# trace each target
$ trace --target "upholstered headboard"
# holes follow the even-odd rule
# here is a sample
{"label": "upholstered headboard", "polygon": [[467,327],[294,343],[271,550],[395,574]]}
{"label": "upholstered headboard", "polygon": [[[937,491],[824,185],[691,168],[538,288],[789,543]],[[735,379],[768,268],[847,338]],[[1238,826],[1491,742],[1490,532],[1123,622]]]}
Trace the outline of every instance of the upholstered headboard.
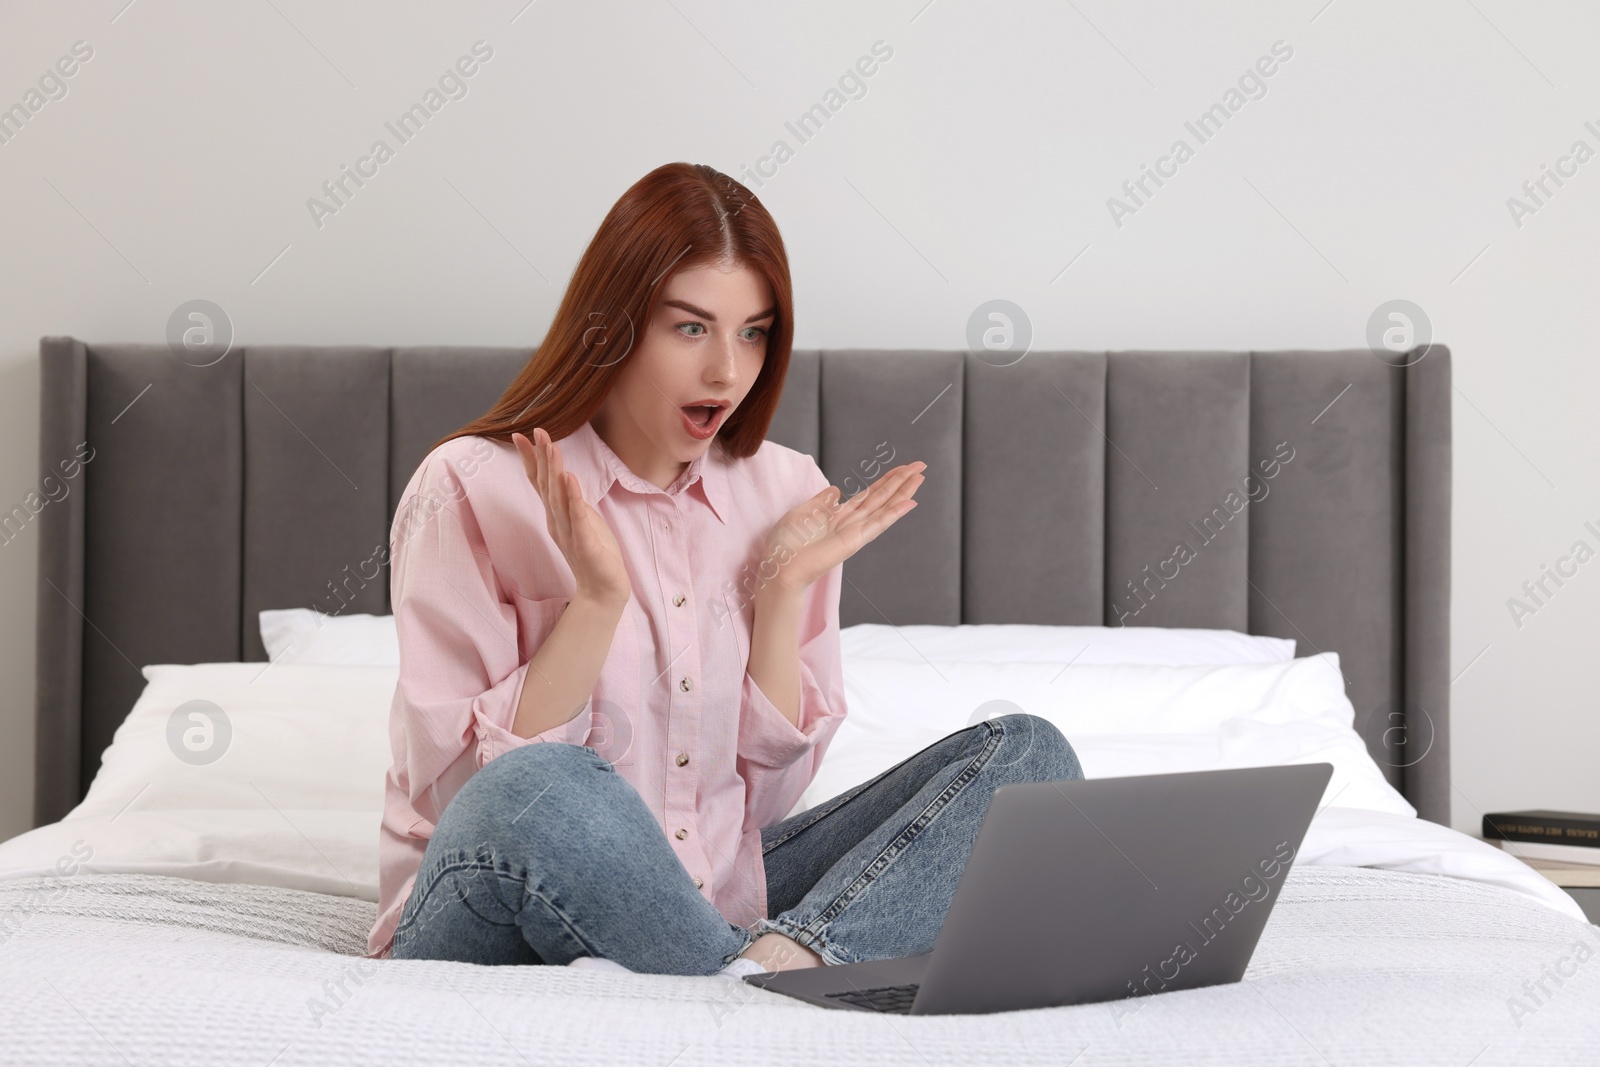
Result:
{"label": "upholstered headboard", "polygon": [[[1311,352],[1033,352],[1004,367],[963,351],[797,351],[769,438],[812,455],[847,495],[878,475],[881,463],[928,462],[918,509],[845,563],[840,625],[1005,622],[1216,627],[1295,638],[1300,652],[1339,651],[1359,729],[1386,775],[1427,818],[1449,825],[1448,660],[1451,381],[1448,349],[1437,345],[1412,366],[1396,367],[1365,350]],[[38,511],[39,548],[36,825],[58,819],[81,799],[116,728],[143,689],[143,664],[264,660],[256,613],[268,607],[387,613],[387,532],[400,493],[433,441],[486,411],[530,355],[525,348],[242,347],[207,368],[180,361],[164,345],[98,344],[53,336],[41,340],[41,470],[50,500]]]}

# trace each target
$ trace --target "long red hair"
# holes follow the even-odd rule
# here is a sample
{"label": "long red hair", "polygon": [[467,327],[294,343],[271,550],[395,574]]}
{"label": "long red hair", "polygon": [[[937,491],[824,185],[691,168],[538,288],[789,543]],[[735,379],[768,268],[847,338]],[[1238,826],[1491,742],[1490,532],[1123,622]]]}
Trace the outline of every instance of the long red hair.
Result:
{"label": "long red hair", "polygon": [[559,441],[588,421],[603,403],[634,342],[634,333],[647,327],[662,288],[674,274],[693,265],[737,263],[762,274],[770,285],[776,309],[761,370],[754,385],[717,435],[718,445],[733,458],[746,458],[760,448],[780,398],[793,343],[792,288],[785,249],[775,222],[757,198],[741,183],[707,165],[676,162],[658,167],[633,184],[612,206],[580,259],[544,339],[493,407],[484,415],[434,443],[433,449],[459,436],[474,435],[510,442],[512,431],[531,438],[535,426]]}

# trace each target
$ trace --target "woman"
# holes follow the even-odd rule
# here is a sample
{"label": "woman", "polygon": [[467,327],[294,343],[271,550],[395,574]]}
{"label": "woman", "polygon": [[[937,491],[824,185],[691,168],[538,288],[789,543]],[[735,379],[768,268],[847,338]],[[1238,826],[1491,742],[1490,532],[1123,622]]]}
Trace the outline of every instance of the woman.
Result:
{"label": "woman", "polygon": [[1029,714],[1002,716],[949,735],[868,782],[789,818],[845,713],[838,626],[842,562],[911,510],[925,464],[902,464],[843,503],[812,458],[764,439],[787,373],[793,327],[788,261],[775,222],[745,187],[707,166],[672,163],[647,174],[614,204],[578,265],[546,338],[491,412],[436,444],[408,483],[393,526],[390,581],[402,662],[390,721],[393,752],[380,844],[380,916],[369,937],[369,954],[485,963],[609,964],[652,974],[739,974],[930,952],[991,794],[1003,782],[1082,777],[1073,749],[1053,726]]}

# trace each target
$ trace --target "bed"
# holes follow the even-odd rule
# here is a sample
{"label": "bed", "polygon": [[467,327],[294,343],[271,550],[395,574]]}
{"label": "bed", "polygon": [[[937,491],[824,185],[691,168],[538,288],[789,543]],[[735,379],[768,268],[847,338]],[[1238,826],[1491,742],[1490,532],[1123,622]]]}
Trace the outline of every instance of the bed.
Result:
{"label": "bed", "polygon": [[[520,348],[245,347],[202,369],[158,346],[41,341],[41,469],[50,502],[40,509],[36,829],[0,845],[0,1024],[7,1062],[764,1063],[1578,1063],[1600,1058],[1600,936],[1572,899],[1512,856],[1450,829],[1449,670],[1450,359],[1442,345],[1401,367],[1365,351],[1032,353],[1003,367],[968,351],[796,351],[771,440],[810,454],[848,495],[892,464],[920,457],[931,465],[916,512],[846,563],[841,609],[850,714],[803,804],[822,799],[933,736],[1010,706],[1063,715],[1088,775],[1329,758],[1338,766],[1242,982],[1122,1001],[976,1016],[878,1017],[820,1009],[731,980],[365,958],[376,903],[375,730],[392,691],[385,544],[396,498],[432,441],[488,408],[528,355]],[[200,698],[232,708],[233,762],[152,762],[178,712]],[[268,656],[269,619],[318,610],[359,636],[331,652]],[[300,730],[343,730],[338,767],[294,757]]]}

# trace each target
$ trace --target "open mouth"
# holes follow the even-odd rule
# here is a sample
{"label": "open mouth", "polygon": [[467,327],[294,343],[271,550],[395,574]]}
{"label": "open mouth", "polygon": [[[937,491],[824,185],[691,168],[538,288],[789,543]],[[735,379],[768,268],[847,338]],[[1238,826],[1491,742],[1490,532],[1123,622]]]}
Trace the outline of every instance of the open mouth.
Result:
{"label": "open mouth", "polygon": [[700,404],[682,406],[681,411],[686,430],[689,434],[697,439],[704,440],[715,434],[727,410],[727,404],[718,404],[712,405]]}

